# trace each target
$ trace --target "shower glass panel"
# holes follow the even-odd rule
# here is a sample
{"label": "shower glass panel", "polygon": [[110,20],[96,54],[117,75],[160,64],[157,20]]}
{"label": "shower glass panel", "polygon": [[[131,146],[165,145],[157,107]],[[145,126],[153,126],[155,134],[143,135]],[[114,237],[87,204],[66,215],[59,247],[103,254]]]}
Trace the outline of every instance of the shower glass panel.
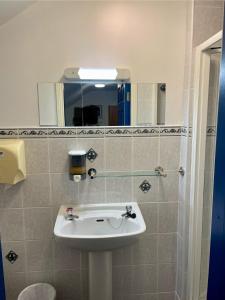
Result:
{"label": "shower glass panel", "polygon": [[206,137],[205,158],[204,185],[203,200],[203,211],[202,234],[201,261],[200,280],[200,287],[199,300],[206,300],[207,298],[208,281],[209,265],[210,245],[211,239],[211,225],[212,217],[213,195],[214,171],[216,140],[217,112],[218,112],[218,99],[220,64],[221,57],[221,53],[219,49],[210,50],[210,65],[208,102],[207,125]]}

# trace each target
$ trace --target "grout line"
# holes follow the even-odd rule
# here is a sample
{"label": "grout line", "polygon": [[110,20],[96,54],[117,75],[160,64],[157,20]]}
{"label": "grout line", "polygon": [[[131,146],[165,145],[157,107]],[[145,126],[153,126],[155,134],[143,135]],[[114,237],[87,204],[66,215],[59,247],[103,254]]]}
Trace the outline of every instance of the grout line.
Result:
{"label": "grout line", "polygon": [[[48,136],[47,140],[48,150],[48,159],[49,177],[49,197],[51,205],[50,207],[51,221],[51,225],[53,229],[54,227],[54,208],[53,204],[52,189],[53,184],[50,169],[51,171],[51,167],[50,150],[50,141]],[[50,272],[51,271],[52,275],[52,279],[54,284],[55,282],[55,275],[54,271],[55,261],[55,246],[54,239],[49,239],[47,240],[51,241],[52,249],[51,248],[52,254],[52,261],[51,268],[52,269],[47,272]]]}
{"label": "grout line", "polygon": [[[159,263],[157,263],[156,268],[156,289],[158,293],[159,287]],[[157,235],[156,242],[156,261],[159,262],[159,253],[158,249],[159,245],[159,239]],[[157,228],[156,230],[158,235],[159,231],[159,205],[157,205]]]}
{"label": "grout line", "polygon": [[[131,172],[133,172],[134,168],[134,137],[131,137]],[[136,188],[134,184],[135,180],[134,181],[134,177],[131,177],[131,197],[133,202],[135,199],[134,194],[135,196],[135,188]]]}
{"label": "grout line", "polygon": [[161,262],[149,263],[135,264],[119,265],[113,265],[112,267],[116,269],[122,268],[126,268],[140,266],[152,266],[167,265],[176,265],[176,264],[175,260],[174,262]]}
{"label": "grout line", "polygon": [[[32,239],[16,240],[2,240],[2,243],[19,242],[23,242],[40,241],[44,241],[53,240],[54,242],[54,236],[50,237],[52,238],[47,238],[47,237],[43,239]],[[168,236],[177,234],[177,232],[166,232],[162,233],[153,232],[149,233],[143,233],[142,238],[144,238],[146,236],[166,236],[164,235]]]}
{"label": "grout line", "polygon": [[24,266],[25,280],[27,284],[28,277],[27,279],[28,267],[28,259],[27,250],[26,239],[25,222],[25,218],[24,201],[24,191],[23,186],[20,192],[20,196],[22,199],[21,198],[22,203],[22,207],[19,209],[22,210],[22,217],[23,221],[22,219],[23,235],[23,241],[20,242],[23,242],[24,254],[25,258],[24,256]]}
{"label": "grout line", "polygon": [[[106,167],[106,141],[105,130],[104,132],[103,148],[103,169],[105,173]],[[108,196],[107,187],[107,178],[104,178],[104,191],[105,201],[103,201],[107,203],[108,202],[107,200]]]}

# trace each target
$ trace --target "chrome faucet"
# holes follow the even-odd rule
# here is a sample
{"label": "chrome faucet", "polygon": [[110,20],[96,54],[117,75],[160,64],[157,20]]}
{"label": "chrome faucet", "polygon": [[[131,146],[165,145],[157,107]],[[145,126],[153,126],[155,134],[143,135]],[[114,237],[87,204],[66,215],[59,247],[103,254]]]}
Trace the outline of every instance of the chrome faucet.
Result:
{"label": "chrome faucet", "polygon": [[66,209],[66,214],[65,219],[67,220],[74,221],[72,220],[77,219],[80,217],[77,215],[73,214],[73,209],[74,208],[70,207]]}
{"label": "chrome faucet", "polygon": [[132,206],[128,206],[127,204],[126,208],[126,212],[121,215],[122,217],[135,219],[136,218],[136,214],[134,213],[132,213]]}

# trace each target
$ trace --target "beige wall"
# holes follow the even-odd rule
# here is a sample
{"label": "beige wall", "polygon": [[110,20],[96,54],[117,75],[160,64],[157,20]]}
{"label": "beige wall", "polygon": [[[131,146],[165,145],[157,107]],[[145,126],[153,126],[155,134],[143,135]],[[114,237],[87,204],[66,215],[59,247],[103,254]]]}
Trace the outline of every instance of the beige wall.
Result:
{"label": "beige wall", "polygon": [[1,107],[0,114],[0,127],[25,126],[37,126],[39,122],[38,117],[37,93],[36,86],[38,81],[58,81],[61,77],[65,68],[74,66],[93,67],[125,67],[130,69],[133,81],[167,82],[167,93],[166,124],[182,124],[182,97],[186,20],[186,2],[149,1],[124,3],[113,2],[43,2],[32,5],[25,11],[4,25],[0,27],[0,103]]}
{"label": "beige wall", "polygon": [[193,34],[193,45],[194,47],[200,44],[216,33],[222,29],[223,25],[223,16],[224,12],[223,8],[224,4],[224,1],[216,0],[210,1],[196,0],[198,1],[194,1],[194,11]]}

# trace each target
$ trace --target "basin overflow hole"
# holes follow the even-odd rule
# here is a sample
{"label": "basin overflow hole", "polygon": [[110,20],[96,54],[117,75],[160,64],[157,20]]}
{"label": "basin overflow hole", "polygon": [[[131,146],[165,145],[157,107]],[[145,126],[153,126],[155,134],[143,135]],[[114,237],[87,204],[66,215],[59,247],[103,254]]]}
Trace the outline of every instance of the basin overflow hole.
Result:
{"label": "basin overflow hole", "polygon": [[96,222],[104,222],[104,219],[96,219]]}

